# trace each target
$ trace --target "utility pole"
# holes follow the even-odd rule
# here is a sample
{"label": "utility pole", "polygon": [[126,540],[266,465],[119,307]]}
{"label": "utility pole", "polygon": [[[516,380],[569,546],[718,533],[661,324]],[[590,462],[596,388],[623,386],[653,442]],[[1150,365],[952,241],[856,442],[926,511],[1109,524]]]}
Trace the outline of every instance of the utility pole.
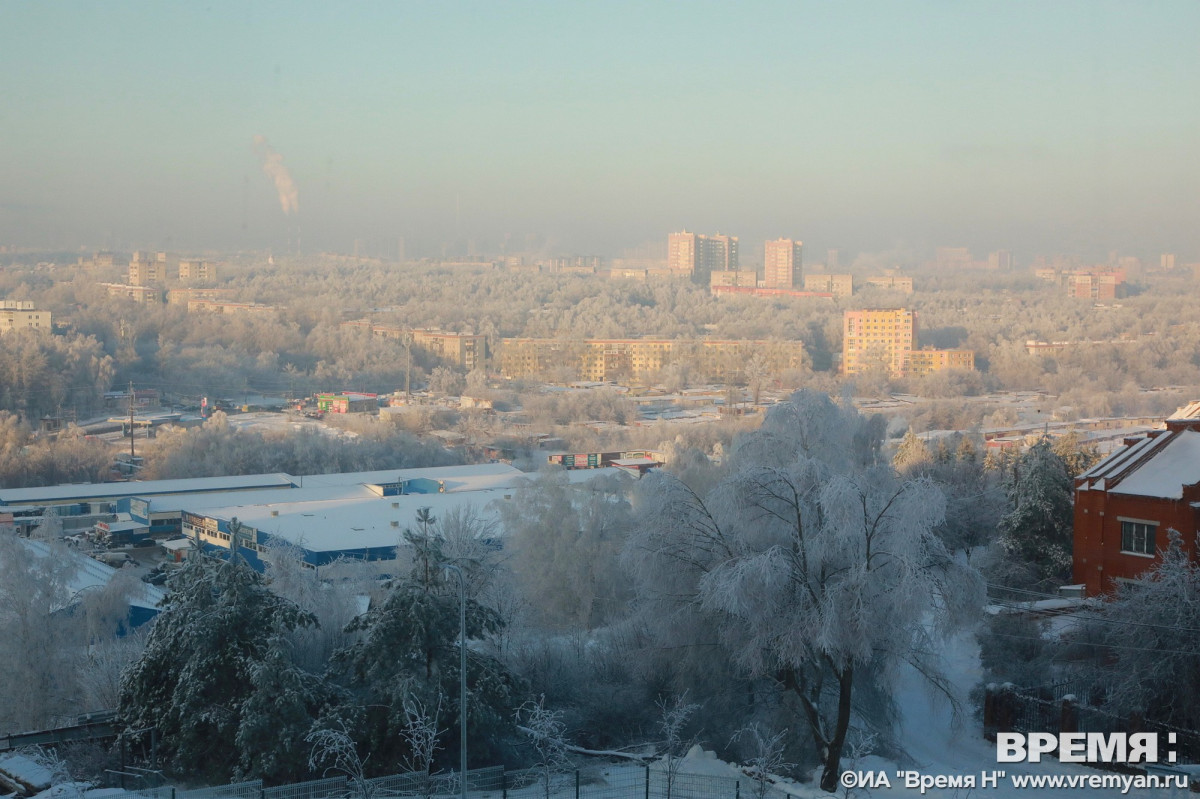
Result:
{"label": "utility pole", "polygon": [[134,410],[135,398],[133,381],[129,381],[129,418],[130,440],[130,454],[131,458],[130,463],[131,476],[134,468],[135,451],[134,436],[135,431],[134,422]]}
{"label": "utility pole", "polygon": [[411,404],[411,379],[412,357],[412,347],[413,335],[412,331],[408,331],[404,336],[403,340],[405,345],[407,360],[405,379],[405,400],[406,406]]}

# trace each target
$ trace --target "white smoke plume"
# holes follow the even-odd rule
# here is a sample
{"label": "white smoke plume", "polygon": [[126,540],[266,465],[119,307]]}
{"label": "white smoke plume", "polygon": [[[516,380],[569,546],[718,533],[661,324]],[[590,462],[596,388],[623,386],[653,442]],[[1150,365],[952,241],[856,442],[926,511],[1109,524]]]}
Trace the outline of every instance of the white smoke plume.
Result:
{"label": "white smoke plume", "polygon": [[254,150],[261,160],[263,172],[273,180],[277,190],[282,210],[286,214],[298,212],[298,190],[289,172],[283,163],[283,158],[269,144],[264,136],[256,135],[254,139]]}

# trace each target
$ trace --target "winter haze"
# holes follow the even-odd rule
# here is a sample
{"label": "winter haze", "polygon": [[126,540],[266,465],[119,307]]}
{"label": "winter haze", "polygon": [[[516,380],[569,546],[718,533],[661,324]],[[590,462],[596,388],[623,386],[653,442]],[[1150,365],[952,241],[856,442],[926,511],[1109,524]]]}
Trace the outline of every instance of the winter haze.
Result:
{"label": "winter haze", "polygon": [[[446,240],[472,238],[488,250],[508,236],[539,235],[565,251],[616,254],[678,228],[734,231],[750,242],[797,230],[814,252],[837,246],[853,252],[950,245],[1029,252],[1051,247],[1096,256],[1116,248],[1140,254],[1196,250],[1200,162],[1193,147],[1200,125],[1200,65],[1192,34],[1200,25],[1200,10],[1193,2],[757,3],[365,3],[346,7],[312,3],[7,3],[0,11],[0,69],[7,78],[0,123],[0,241],[23,247],[281,247],[299,237],[305,249],[348,251],[354,239],[407,239],[410,249],[434,251]],[[260,136],[290,173],[301,201],[280,201],[262,170]]]}

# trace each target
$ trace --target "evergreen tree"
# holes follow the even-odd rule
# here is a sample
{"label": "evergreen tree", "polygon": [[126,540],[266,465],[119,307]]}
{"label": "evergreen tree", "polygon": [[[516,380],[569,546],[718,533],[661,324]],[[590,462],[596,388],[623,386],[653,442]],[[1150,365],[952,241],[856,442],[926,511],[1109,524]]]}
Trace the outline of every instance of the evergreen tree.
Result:
{"label": "evergreen tree", "polygon": [[260,575],[237,558],[224,563],[203,558],[190,561],[174,580],[164,608],[151,631],[143,656],[123,675],[120,697],[120,716],[127,729],[157,728],[161,750],[171,771],[217,782],[235,777],[295,778],[298,765],[303,763],[302,738],[322,705],[321,680],[294,667],[281,648],[281,638],[296,628],[314,623],[313,617],[269,591]]}
{"label": "evergreen tree", "polygon": [[1044,438],[1017,459],[1008,475],[1005,485],[1011,509],[1000,521],[999,528],[1003,548],[1016,567],[1016,575],[1023,569],[1034,581],[1049,585],[1067,578],[1071,567],[1073,526],[1072,483],[1066,463],[1053,450],[1049,440]]}
{"label": "evergreen tree", "polygon": [[[416,552],[412,576],[396,583],[384,601],[350,623],[346,631],[358,634],[358,642],[334,654],[333,674],[348,691],[348,697],[335,713],[341,720],[349,719],[363,750],[368,752],[372,771],[392,772],[413,756],[404,733],[408,722],[404,707],[415,699],[427,708],[436,708],[442,716],[434,720],[437,729],[446,733],[442,750],[449,763],[458,762],[460,679],[458,640],[460,611],[456,586],[445,579],[439,540],[406,530],[405,536]],[[502,663],[469,642],[485,640],[500,630],[502,622],[497,613],[468,597],[466,607],[468,711],[468,749],[478,765],[498,758],[500,741],[510,736],[514,681]]]}

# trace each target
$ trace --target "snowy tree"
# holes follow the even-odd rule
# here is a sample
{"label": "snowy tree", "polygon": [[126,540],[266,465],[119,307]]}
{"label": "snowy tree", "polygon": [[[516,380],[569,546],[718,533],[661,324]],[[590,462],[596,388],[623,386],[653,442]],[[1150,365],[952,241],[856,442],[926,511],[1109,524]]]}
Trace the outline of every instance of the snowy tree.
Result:
{"label": "snowy tree", "polygon": [[324,726],[315,728],[308,733],[304,740],[311,745],[308,761],[309,768],[314,771],[321,770],[327,776],[331,770],[345,776],[350,786],[350,795],[359,799],[369,799],[374,794],[367,770],[369,755],[365,758],[360,755],[357,745],[345,722],[340,720],[335,726]]}
{"label": "snowy tree", "polygon": [[628,582],[618,565],[618,554],[633,522],[627,495],[630,487],[621,478],[599,477],[581,485],[572,484],[563,472],[545,474],[518,487],[512,502],[501,506],[502,519],[513,551],[512,567],[521,589],[546,626],[595,629],[623,609],[629,593]]}
{"label": "snowy tree", "polygon": [[737,731],[729,743],[742,743],[749,750],[750,756],[745,758],[743,771],[754,780],[753,796],[757,799],[766,799],[774,778],[792,768],[793,764],[786,762],[785,755],[788,729],[773,733],[764,730],[762,725],[756,722]]}
{"label": "snowy tree", "polygon": [[527,738],[535,753],[533,767],[542,783],[545,799],[549,799],[555,778],[570,769],[565,725],[562,719],[563,712],[546,708],[544,693],[535,700],[529,700],[516,711],[515,719],[519,729]]}
{"label": "snowy tree", "polygon": [[299,671],[284,654],[282,639],[295,628],[315,623],[313,617],[271,592],[253,569],[238,560],[219,562],[200,557],[189,561],[172,582],[170,594],[150,634],[142,657],[123,675],[119,714],[127,729],[156,727],[161,750],[173,770],[181,774],[226,781],[230,776],[279,778],[294,775],[303,737],[320,707],[319,677]]}
{"label": "snowy tree", "polygon": [[659,728],[662,739],[661,743],[662,753],[661,761],[665,786],[665,798],[670,799],[686,753],[694,742],[683,737],[684,729],[692,715],[699,709],[699,704],[687,702],[687,691],[671,699],[660,698],[657,704],[659,711]]}
{"label": "snowy tree", "polygon": [[[435,724],[449,732],[444,749],[452,756],[457,753],[459,707],[459,601],[456,589],[444,578],[440,548],[429,543],[429,567],[418,557],[411,578],[397,581],[384,601],[353,620],[346,630],[358,636],[356,643],[334,654],[333,674],[349,693],[338,713],[356,719],[354,729],[364,750],[372,753],[374,768],[389,769],[413,755],[402,733],[406,726],[405,702],[414,698],[427,707],[441,709]],[[467,661],[469,750],[480,760],[494,754],[497,740],[510,732],[512,678],[502,664],[478,647],[470,646]],[[484,641],[496,633],[503,623],[495,612],[468,597],[466,616],[468,640]]]}
{"label": "snowy tree", "polygon": [[405,699],[403,704],[404,724],[400,732],[408,751],[403,760],[404,771],[424,775],[421,795],[428,797],[432,795],[433,783],[429,778],[432,772],[436,753],[441,747],[441,740],[447,731],[438,727],[438,720],[441,716],[444,697],[438,694],[437,703],[433,708],[428,707],[416,697],[411,695]]}
{"label": "snowy tree", "polygon": [[1168,530],[1169,541],[1159,561],[1139,579],[1122,584],[1111,602],[1105,603],[1095,624],[1105,657],[1102,679],[1109,685],[1109,705],[1122,714],[1136,712],[1147,718],[1194,730],[1200,723],[1200,638],[1194,634],[1200,627],[1200,568],[1192,558],[1177,531]]}
{"label": "snowy tree", "polygon": [[897,471],[906,475],[929,465],[933,460],[932,455],[925,441],[915,434],[911,427],[900,443],[893,458],[893,464]]}
{"label": "snowy tree", "polygon": [[1012,509],[999,521],[1000,542],[1016,569],[1011,579],[1020,580],[1020,569],[1029,574],[1028,582],[1052,587],[1067,576],[1071,565],[1073,534],[1072,480],[1063,459],[1054,452],[1050,440],[1043,438],[1017,459],[1010,471],[1004,486]]}
{"label": "snowy tree", "polygon": [[44,556],[10,530],[0,533],[0,672],[5,676],[0,682],[0,730],[14,731],[44,728],[62,714],[77,711],[77,677],[74,660],[79,647],[83,644],[76,621],[70,614],[62,612],[71,598],[68,587],[75,569],[68,555],[54,547]]}
{"label": "snowy tree", "polygon": [[973,569],[947,551],[934,532],[946,507],[940,491],[927,480],[900,482],[889,466],[878,466],[876,425],[817,397],[798,396],[767,416],[762,429],[738,443],[728,476],[703,497],[666,473],[647,475],[639,484],[640,521],[625,551],[626,561],[637,573],[649,623],[694,632],[693,646],[714,643],[746,677],[767,681],[799,706],[799,723],[807,729],[825,769],[820,783],[827,791],[836,787],[841,757],[855,708],[856,684],[870,677],[886,685],[900,663],[910,663],[936,680],[932,635],[964,622],[982,604],[982,583]]}

